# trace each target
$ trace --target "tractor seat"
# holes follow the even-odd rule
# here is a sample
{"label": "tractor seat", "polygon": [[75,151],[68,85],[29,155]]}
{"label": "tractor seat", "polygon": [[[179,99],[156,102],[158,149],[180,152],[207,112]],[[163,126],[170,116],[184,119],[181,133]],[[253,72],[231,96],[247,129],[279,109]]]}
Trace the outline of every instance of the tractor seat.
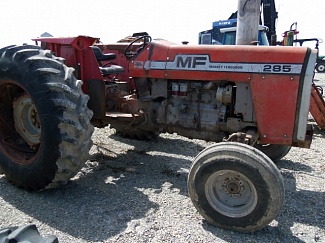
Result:
{"label": "tractor seat", "polygon": [[97,61],[105,61],[112,60],[116,58],[116,54],[114,53],[108,53],[104,54],[98,46],[90,46],[92,49],[95,55]]}
{"label": "tractor seat", "polygon": [[112,65],[108,67],[100,67],[100,70],[103,75],[107,75],[116,74],[122,73],[126,70],[121,66],[116,65]]}
{"label": "tractor seat", "polygon": [[[114,53],[108,53],[104,54],[98,46],[91,46],[92,49],[98,62],[112,60],[116,58],[116,54]],[[102,74],[103,75],[110,75],[114,74],[116,75],[120,73],[122,73],[126,70],[121,66],[115,65],[111,65],[109,66],[99,67]]]}

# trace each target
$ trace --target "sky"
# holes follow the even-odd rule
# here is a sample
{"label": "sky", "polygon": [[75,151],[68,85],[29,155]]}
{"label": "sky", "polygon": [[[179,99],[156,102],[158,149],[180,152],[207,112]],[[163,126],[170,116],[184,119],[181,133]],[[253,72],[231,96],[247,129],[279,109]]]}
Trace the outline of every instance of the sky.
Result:
{"label": "sky", "polygon": [[[56,37],[71,37],[81,35],[99,37],[103,43],[113,43],[135,32],[147,31],[153,38],[162,38],[177,43],[188,40],[190,44],[197,44],[199,31],[211,29],[213,21],[228,19],[231,14],[237,10],[238,0],[169,0],[157,1],[142,0],[138,1],[130,0],[117,1],[107,0],[88,1],[80,0],[58,0],[52,1],[30,0],[12,0],[8,1],[1,1],[0,6],[1,10],[0,19],[0,48],[8,45],[25,43],[32,44],[31,38],[39,37],[42,33],[47,32]],[[292,23],[297,22],[298,38],[320,38],[325,40],[325,30],[323,26],[324,0],[299,1],[295,0],[275,0],[276,8],[278,12],[277,28],[278,40],[282,39],[281,35],[284,31],[289,30]],[[325,42],[320,45],[320,53],[325,55]],[[306,46],[314,47],[315,43],[310,41]]]}

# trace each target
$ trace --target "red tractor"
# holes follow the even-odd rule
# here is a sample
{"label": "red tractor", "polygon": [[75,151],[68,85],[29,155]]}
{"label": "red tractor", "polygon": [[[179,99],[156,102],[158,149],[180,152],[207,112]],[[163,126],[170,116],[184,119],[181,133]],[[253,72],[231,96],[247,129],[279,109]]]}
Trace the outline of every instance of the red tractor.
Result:
{"label": "red tractor", "polygon": [[292,146],[308,148],[311,144],[313,129],[307,122],[311,99],[311,111],[320,125],[324,123],[324,103],[318,91],[312,84],[317,52],[304,47],[208,46],[179,45],[163,40],[153,40],[146,34],[124,42],[108,45],[99,44],[99,39],[85,36],[70,38],[36,38],[41,47],[35,45],[11,46],[0,49],[0,118],[0,170],[9,181],[28,190],[41,190],[66,184],[85,163],[92,143],[91,138],[93,126],[103,127],[109,124],[118,131],[131,137],[147,138],[163,132],[174,133],[188,137],[218,142],[200,152],[194,160],[188,176],[189,195],[198,211],[210,223],[223,228],[245,232],[251,232],[266,226],[278,215],[284,200],[284,187],[282,177],[274,162],[287,154]]}

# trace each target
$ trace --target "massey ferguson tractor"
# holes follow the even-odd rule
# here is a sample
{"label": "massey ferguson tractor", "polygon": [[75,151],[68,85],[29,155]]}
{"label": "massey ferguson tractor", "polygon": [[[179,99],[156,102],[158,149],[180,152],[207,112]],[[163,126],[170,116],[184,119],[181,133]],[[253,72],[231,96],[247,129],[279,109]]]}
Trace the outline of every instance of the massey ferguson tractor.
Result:
{"label": "massey ferguson tractor", "polygon": [[324,127],[324,102],[318,90],[313,84],[313,78],[317,52],[307,47],[290,47],[179,45],[163,40],[153,40],[149,35],[142,35],[131,40],[109,45],[101,44],[98,38],[79,36],[72,38],[38,38],[35,45],[11,46],[0,49],[0,171],[12,183],[28,190],[43,190],[64,185],[78,172],[87,160],[92,141],[93,126],[98,127],[110,126],[127,137],[148,138],[160,133],[176,133],[183,136],[217,142],[199,153],[194,160],[188,176],[188,189],[190,198],[198,211],[209,223],[227,229],[244,232],[253,232],[269,224],[278,215],[284,200],[284,184],[280,173],[274,162],[287,154],[292,146],[309,148],[312,141],[313,127],[306,121],[310,110],[318,124]]}

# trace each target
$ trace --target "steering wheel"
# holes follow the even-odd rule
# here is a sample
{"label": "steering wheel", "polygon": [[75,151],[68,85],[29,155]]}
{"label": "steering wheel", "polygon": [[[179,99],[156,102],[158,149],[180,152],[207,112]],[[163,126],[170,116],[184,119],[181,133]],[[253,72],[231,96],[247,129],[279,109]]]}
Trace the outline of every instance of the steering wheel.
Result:
{"label": "steering wheel", "polygon": [[[136,55],[145,48],[146,45],[152,41],[152,37],[148,35],[143,35],[145,36],[141,36],[133,40],[124,50],[124,55],[128,58],[134,57]],[[142,40],[143,40],[143,44],[135,51],[137,52],[129,51],[133,45],[135,43],[141,40]]]}

